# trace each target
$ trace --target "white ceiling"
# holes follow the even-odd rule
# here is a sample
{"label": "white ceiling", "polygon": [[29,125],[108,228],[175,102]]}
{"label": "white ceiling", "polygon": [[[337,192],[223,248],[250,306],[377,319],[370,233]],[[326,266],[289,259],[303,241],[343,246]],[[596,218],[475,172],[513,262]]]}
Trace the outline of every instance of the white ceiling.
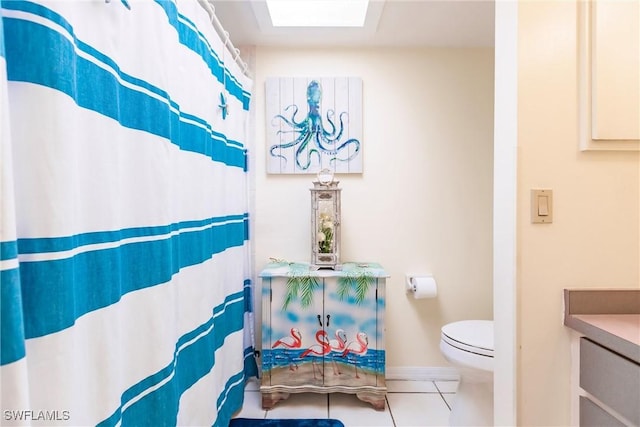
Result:
{"label": "white ceiling", "polygon": [[426,46],[451,47],[494,47],[494,0],[373,0],[369,7],[367,22],[364,28],[274,28],[271,24],[264,0],[208,0],[214,6],[216,15],[229,35],[232,43],[237,47],[252,45],[261,46],[314,46],[323,47],[344,46],[355,47]]}

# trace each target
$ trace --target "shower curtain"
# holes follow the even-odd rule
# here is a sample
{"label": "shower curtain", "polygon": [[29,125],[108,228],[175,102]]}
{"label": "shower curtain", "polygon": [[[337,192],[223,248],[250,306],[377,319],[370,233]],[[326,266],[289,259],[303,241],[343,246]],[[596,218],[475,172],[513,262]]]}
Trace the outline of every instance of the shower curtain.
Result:
{"label": "shower curtain", "polygon": [[0,280],[0,366],[2,425],[99,425],[104,426],[225,425],[242,404],[245,380],[257,374],[253,348],[248,213],[248,115],[252,83],[241,70],[213,26],[206,10],[195,0],[133,1],[129,0],[35,1],[2,0],[0,27]]}

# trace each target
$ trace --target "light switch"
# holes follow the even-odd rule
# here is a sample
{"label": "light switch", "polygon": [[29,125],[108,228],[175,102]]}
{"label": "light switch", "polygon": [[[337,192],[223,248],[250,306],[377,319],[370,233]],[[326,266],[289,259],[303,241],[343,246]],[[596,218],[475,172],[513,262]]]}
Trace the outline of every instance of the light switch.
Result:
{"label": "light switch", "polygon": [[531,223],[552,223],[552,211],[553,213],[552,204],[552,190],[548,189],[531,189]]}
{"label": "light switch", "polygon": [[549,215],[548,202],[548,196],[544,195],[538,195],[538,200],[537,198],[538,206],[538,216],[547,216]]}

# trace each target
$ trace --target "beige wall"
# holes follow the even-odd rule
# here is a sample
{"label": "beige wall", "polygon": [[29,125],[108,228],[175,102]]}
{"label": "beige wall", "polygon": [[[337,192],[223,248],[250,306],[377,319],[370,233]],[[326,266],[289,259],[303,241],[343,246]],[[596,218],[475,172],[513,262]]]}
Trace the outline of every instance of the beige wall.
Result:
{"label": "beige wall", "polygon": [[[520,2],[518,25],[518,171],[517,232],[518,334],[518,424],[524,426],[565,426],[570,424],[570,333],[562,324],[562,289],[569,287],[615,287],[636,288],[640,287],[640,164],[638,152],[582,152],[578,150],[577,119],[576,4],[572,2]],[[554,224],[531,224],[529,191],[533,188],[551,188],[554,192]]]}
{"label": "beige wall", "polygon": [[[257,271],[269,256],[308,261],[309,191],[311,177],[266,175],[265,166],[264,80],[268,76],[354,75],[364,78],[364,174],[340,177],[343,193],[345,234],[344,259],[379,260],[391,273],[388,290],[387,319],[388,366],[446,366],[437,349],[439,326],[455,319],[491,317],[491,161],[492,145],[493,59],[492,50],[435,50],[421,49],[367,50],[280,49],[259,47],[250,49],[256,85],[254,90],[256,133],[254,239]],[[566,287],[640,287],[640,161],[638,152],[580,152],[577,139],[576,6],[573,2],[523,2],[519,3],[517,214],[518,426],[570,425],[570,342],[568,330],[562,325],[562,290]],[[430,271],[438,278],[440,294],[436,300],[411,301],[404,295],[404,273]],[[530,188],[554,189],[554,224],[538,225],[529,223]]]}
{"label": "beige wall", "polygon": [[[447,366],[439,351],[440,326],[451,321],[474,318],[483,319],[492,317],[492,233],[493,49],[290,49],[258,47],[250,49],[254,71],[255,127],[256,131],[254,245],[257,272],[272,257],[298,261],[310,261],[309,225],[311,175],[282,176],[266,174],[264,85],[266,77],[357,76],[363,79],[364,173],[360,175],[340,175],[343,210],[343,261],[379,261],[391,275],[387,285],[386,328],[387,367],[438,367]],[[404,278],[406,273],[432,273],[438,282],[440,295],[434,300],[414,300],[405,295]]]}

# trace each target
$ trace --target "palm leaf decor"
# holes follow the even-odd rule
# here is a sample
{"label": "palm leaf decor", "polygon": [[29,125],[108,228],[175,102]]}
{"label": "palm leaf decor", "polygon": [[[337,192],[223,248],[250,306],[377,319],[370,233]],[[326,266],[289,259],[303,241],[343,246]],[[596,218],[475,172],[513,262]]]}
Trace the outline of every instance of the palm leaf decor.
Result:
{"label": "palm leaf decor", "polygon": [[361,304],[364,300],[370,287],[375,284],[375,277],[369,272],[361,267],[357,267],[346,272],[347,274],[338,278],[338,286],[337,293],[341,301],[351,296],[352,291],[354,296],[354,300],[356,304]]}
{"label": "palm leaf decor", "polygon": [[308,308],[313,302],[313,293],[321,287],[320,283],[317,277],[311,276],[308,266],[294,264],[290,264],[290,271],[286,286],[286,293],[283,302],[282,311],[286,311],[289,305],[300,297],[300,303],[302,308]]}

